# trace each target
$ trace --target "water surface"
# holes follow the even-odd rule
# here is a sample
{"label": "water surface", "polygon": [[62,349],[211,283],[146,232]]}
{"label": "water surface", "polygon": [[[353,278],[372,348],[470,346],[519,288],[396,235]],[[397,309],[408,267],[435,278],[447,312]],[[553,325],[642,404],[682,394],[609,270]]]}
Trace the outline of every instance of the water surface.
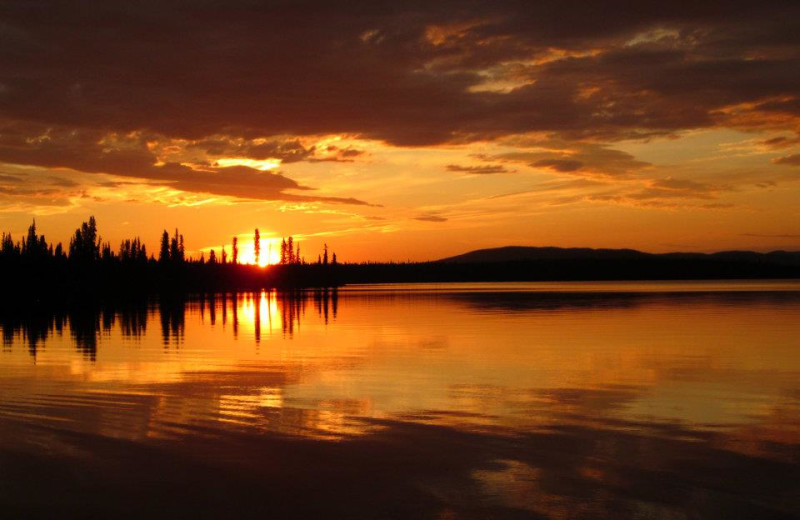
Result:
{"label": "water surface", "polygon": [[3,349],[0,370],[0,504],[10,516],[151,517],[402,518],[798,518],[800,510],[800,282],[572,283],[385,285],[299,293],[271,292],[209,295],[124,306],[2,316]]}

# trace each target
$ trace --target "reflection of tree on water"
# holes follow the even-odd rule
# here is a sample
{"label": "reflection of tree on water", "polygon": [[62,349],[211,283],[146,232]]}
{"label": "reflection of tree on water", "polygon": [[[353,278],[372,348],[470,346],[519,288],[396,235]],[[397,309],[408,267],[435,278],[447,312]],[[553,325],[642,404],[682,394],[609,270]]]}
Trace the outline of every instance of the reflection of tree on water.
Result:
{"label": "reflection of tree on water", "polygon": [[161,326],[162,338],[165,348],[172,344],[178,346],[183,340],[185,329],[185,313],[186,303],[182,298],[172,299],[162,298],[159,302],[159,310]]}
{"label": "reflection of tree on water", "polygon": [[122,312],[119,314],[121,331],[124,337],[130,337],[139,339],[145,335],[147,326],[147,306],[142,306],[129,309],[127,312]]}
{"label": "reflection of tree on water", "polygon": [[42,315],[28,316],[13,314],[7,314],[0,317],[0,327],[2,327],[3,345],[6,351],[10,350],[16,337],[28,344],[28,350],[31,356],[35,359],[38,351],[53,333],[61,334],[63,329],[64,321],[63,315]]}
{"label": "reflection of tree on water", "polygon": [[282,331],[285,335],[293,336],[296,327],[298,330],[301,324],[301,319],[305,314],[306,303],[307,299],[305,298],[303,293],[294,291],[283,291],[278,294],[281,307]]}
{"label": "reflection of tree on water", "polygon": [[[181,297],[160,299],[157,306],[161,328],[163,346],[179,345],[184,341],[186,308],[191,304],[199,313],[202,321],[213,327],[217,326],[220,319],[225,328],[230,320],[234,337],[238,338],[242,318],[252,323],[255,342],[260,342],[264,334],[279,329],[283,336],[291,338],[300,327],[310,301],[317,315],[326,323],[338,316],[338,296],[336,288],[311,291],[264,291],[257,293],[208,294],[199,296],[193,305]],[[124,338],[141,339],[146,335],[148,319],[152,318],[146,301],[119,307],[109,304],[100,307],[84,306],[37,313],[3,313],[0,317],[0,333],[5,351],[9,351],[15,343],[25,343],[33,359],[51,336],[60,335],[67,324],[77,349],[90,360],[95,360],[101,336],[110,336],[117,327]]]}
{"label": "reflection of tree on water", "polygon": [[101,317],[102,313],[88,308],[78,308],[70,311],[68,315],[72,337],[76,344],[77,349],[93,362],[96,358],[98,333],[101,325]]}
{"label": "reflection of tree on water", "polygon": [[327,324],[331,316],[335,319],[338,312],[338,294],[336,289],[310,291],[280,291],[276,290],[245,293],[227,293],[199,295],[195,303],[195,309],[199,310],[201,322],[208,320],[213,327],[221,314],[223,327],[227,325],[230,316],[234,337],[238,338],[242,321],[252,326],[253,339],[259,344],[265,334],[271,334],[278,326],[285,337],[292,337],[299,328],[305,315],[308,304],[312,302],[317,313]]}

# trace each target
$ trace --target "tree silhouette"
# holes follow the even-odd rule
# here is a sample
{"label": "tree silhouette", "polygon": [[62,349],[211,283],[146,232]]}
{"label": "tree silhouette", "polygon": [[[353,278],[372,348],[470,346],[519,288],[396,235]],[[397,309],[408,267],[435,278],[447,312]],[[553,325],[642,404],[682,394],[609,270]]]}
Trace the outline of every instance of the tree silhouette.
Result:
{"label": "tree silhouette", "polygon": [[238,239],[237,237],[233,237],[232,246],[232,263],[237,265],[238,261],[238,252],[239,254],[238,245]]}
{"label": "tree silhouette", "polygon": [[170,258],[170,251],[169,234],[165,229],[162,234],[160,248],[159,258],[159,262],[164,263],[168,262]]}
{"label": "tree silhouette", "polygon": [[100,255],[100,239],[98,238],[96,221],[94,217],[90,216],[88,222],[83,222],[80,228],[77,229],[70,243],[69,250],[69,256],[72,260],[84,262],[91,262],[97,260]]}
{"label": "tree silhouette", "polygon": [[[22,254],[29,258],[37,258],[41,256],[40,246],[40,242],[36,232],[36,224],[35,219],[29,227],[27,236],[22,243]],[[46,245],[45,250],[46,252]]]}
{"label": "tree silhouette", "polygon": [[323,265],[328,265],[328,247],[327,243],[324,244],[323,257]]}
{"label": "tree silhouette", "polygon": [[260,233],[257,227],[254,234],[254,250],[255,264],[258,265],[260,264]]}
{"label": "tree silhouette", "polygon": [[294,264],[295,262],[294,248],[293,241],[293,237],[289,236],[286,242],[286,253],[287,257],[285,262],[289,264]]}

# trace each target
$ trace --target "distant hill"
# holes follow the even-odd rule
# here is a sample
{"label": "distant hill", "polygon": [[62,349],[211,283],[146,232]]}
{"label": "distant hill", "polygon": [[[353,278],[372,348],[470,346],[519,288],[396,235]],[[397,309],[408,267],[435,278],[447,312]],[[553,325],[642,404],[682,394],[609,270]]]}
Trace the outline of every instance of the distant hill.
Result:
{"label": "distant hill", "polygon": [[602,249],[580,248],[507,246],[497,248],[481,249],[454,256],[441,259],[436,262],[445,263],[487,263],[565,260],[569,261],[582,260],[644,260],[648,259],[714,261],[791,266],[800,266],[800,252],[776,251],[765,253],[746,251],[726,251],[708,254],[702,253],[674,253],[652,254],[630,249]]}

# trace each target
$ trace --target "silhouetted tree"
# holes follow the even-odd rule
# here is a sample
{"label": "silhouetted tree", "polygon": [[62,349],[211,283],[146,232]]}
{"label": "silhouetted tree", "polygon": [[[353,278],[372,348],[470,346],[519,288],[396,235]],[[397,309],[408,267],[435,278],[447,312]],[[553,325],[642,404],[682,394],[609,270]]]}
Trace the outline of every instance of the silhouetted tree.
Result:
{"label": "silhouetted tree", "polygon": [[323,257],[323,265],[328,265],[328,248],[327,243],[324,244]]}
{"label": "silhouetted tree", "polygon": [[291,264],[295,263],[294,247],[293,242],[293,237],[289,236],[286,242],[287,256],[286,263]]}
{"label": "silhouetted tree", "polygon": [[175,233],[173,237],[170,242],[170,260],[173,262],[179,262],[180,256],[179,235],[177,227]]}
{"label": "silhouetted tree", "polygon": [[280,259],[280,264],[286,264],[287,262],[287,244],[285,238],[282,238],[281,246]]}
{"label": "silhouetted tree", "polygon": [[136,239],[139,244],[139,248],[137,254],[137,260],[141,263],[146,263],[148,259],[146,247],[138,238]]}
{"label": "silhouetted tree", "polygon": [[23,255],[31,259],[40,258],[47,255],[47,246],[44,237],[37,237],[36,224],[35,219],[29,227],[27,237],[23,239],[21,251]]}
{"label": "silhouetted tree", "polygon": [[164,263],[168,262],[170,258],[170,251],[169,234],[165,229],[162,234],[160,248],[159,258],[159,262]]}
{"label": "silhouetted tree", "polygon": [[214,250],[215,249],[211,249],[209,254],[209,258],[208,263],[211,264],[215,264],[217,263],[216,254]]}
{"label": "silhouetted tree", "polygon": [[97,260],[100,255],[100,240],[97,234],[97,227],[95,218],[91,215],[88,222],[83,222],[80,228],[77,229],[70,243],[69,250],[69,255],[70,259],[78,261],[89,262]]}
{"label": "silhouetted tree", "polygon": [[238,239],[237,237],[233,237],[232,248],[232,263],[237,265],[238,261]]}
{"label": "silhouetted tree", "polygon": [[101,258],[105,261],[109,261],[113,259],[113,252],[112,252],[110,243],[106,242],[102,244],[101,254]]}
{"label": "silhouetted tree", "polygon": [[257,227],[254,234],[254,250],[255,264],[259,266],[260,260],[260,233]]}
{"label": "silhouetted tree", "polygon": [[332,256],[332,265],[337,265],[337,256],[335,252],[334,252]]}
{"label": "silhouetted tree", "polygon": [[224,246],[222,247],[221,262],[223,265],[227,263],[227,260],[228,256]]}
{"label": "silhouetted tree", "polygon": [[20,248],[14,244],[13,239],[11,233],[2,233],[2,246],[0,247],[0,251],[4,257],[16,256],[20,254]]}

